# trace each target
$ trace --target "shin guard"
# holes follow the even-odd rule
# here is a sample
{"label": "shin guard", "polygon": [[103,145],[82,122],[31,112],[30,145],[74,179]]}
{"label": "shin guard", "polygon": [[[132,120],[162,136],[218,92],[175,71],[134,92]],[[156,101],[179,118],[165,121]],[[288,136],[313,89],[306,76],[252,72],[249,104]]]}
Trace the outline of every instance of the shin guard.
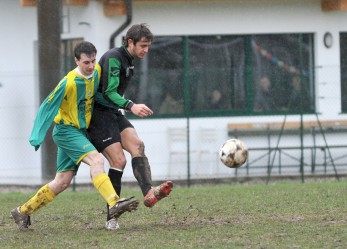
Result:
{"label": "shin guard", "polygon": [[143,194],[144,197],[152,187],[152,183],[151,170],[147,157],[134,157],[132,160],[132,166],[134,175],[138,182],[140,187]]}

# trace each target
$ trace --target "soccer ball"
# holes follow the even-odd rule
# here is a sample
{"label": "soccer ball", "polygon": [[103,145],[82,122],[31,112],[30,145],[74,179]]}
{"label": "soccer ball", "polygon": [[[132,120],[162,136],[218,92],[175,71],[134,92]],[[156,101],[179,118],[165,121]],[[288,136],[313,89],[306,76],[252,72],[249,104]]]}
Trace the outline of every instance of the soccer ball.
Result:
{"label": "soccer ball", "polygon": [[246,161],[248,158],[248,149],[246,145],[243,141],[233,138],[235,139],[230,139],[225,142],[222,146],[219,151],[219,155],[220,159],[224,165],[230,168],[238,168],[242,166]]}

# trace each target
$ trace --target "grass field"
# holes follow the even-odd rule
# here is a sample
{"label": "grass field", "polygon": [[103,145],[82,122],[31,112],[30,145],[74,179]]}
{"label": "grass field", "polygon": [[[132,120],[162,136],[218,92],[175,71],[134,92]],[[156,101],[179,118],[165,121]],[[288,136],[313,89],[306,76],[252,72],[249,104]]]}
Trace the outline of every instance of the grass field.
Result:
{"label": "grass field", "polygon": [[[96,191],[69,191],[62,194],[53,202],[32,217],[32,232],[19,232],[13,220],[9,218],[9,211],[28,199],[34,193],[0,193],[0,209],[1,213],[0,226],[0,248],[132,248],[269,248],[347,248],[347,182],[341,182],[287,183],[231,185],[180,187],[175,187],[169,198],[164,199],[158,204],[150,209],[141,204],[138,211],[124,214],[120,219],[121,230],[111,232],[104,229],[105,213],[104,209],[105,205],[102,199]],[[139,188],[123,189],[124,196],[134,195],[142,200]]]}

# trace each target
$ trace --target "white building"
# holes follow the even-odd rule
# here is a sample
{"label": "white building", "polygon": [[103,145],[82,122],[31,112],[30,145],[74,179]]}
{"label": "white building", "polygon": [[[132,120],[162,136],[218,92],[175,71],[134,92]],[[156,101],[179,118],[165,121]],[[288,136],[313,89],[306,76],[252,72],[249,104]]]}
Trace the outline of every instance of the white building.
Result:
{"label": "white building", "polygon": [[[218,178],[239,175],[267,175],[266,168],[253,169],[252,164],[237,171],[226,168],[218,160],[218,149],[229,136],[239,135],[251,148],[249,161],[258,161],[270,166],[274,165],[273,174],[279,174],[278,163],[280,159],[262,155],[266,150],[253,151],[254,148],[275,147],[280,140],[279,147],[301,147],[301,137],[288,131],[299,128],[300,116],[298,110],[288,109],[288,97],[291,91],[289,77],[299,75],[305,82],[309,100],[309,107],[305,107],[303,121],[309,126],[318,120],[331,129],[344,128],[347,109],[346,96],[347,42],[347,1],[305,0],[223,0],[159,1],[133,0],[132,5],[132,23],[147,23],[157,38],[149,55],[135,70],[137,91],[133,95],[136,100],[145,101],[158,113],[164,90],[158,79],[167,82],[172,71],[178,73],[182,85],[180,89],[186,112],[175,115],[158,115],[146,120],[132,119],[133,124],[146,145],[146,153],[151,162],[153,180],[174,179],[186,179],[189,165],[190,178]],[[35,115],[39,106],[38,95],[37,43],[38,35],[36,6],[24,7],[20,4],[36,1],[16,1],[0,0],[0,44],[3,49],[0,70],[0,110],[2,119],[0,133],[1,162],[0,167],[0,184],[38,184],[42,183],[41,170],[41,157],[28,142]],[[105,1],[90,0],[86,1],[64,1],[72,3],[79,2],[76,6],[63,5],[63,32],[60,37],[65,41],[81,39],[90,41],[98,48],[98,57],[108,50],[112,33],[123,24],[126,18],[124,14],[106,15],[121,9],[107,8]],[[334,145],[347,146],[345,131],[327,135],[327,142],[320,135],[319,125],[316,137],[309,133],[303,134],[303,146],[332,146],[331,150],[305,150],[303,155],[304,165],[320,165],[320,172],[346,173],[347,169],[343,164],[344,148],[334,149]],[[257,112],[253,107],[256,93],[255,84],[263,73],[267,73],[275,87],[274,91],[276,111]],[[215,88],[219,89],[228,103],[217,110],[211,110],[206,94]],[[294,165],[286,174],[298,174],[300,161],[283,155],[284,164]],[[82,183],[90,183],[88,166],[81,166],[76,181]],[[279,130],[285,119],[287,124],[283,138],[278,135],[267,136],[266,127]],[[187,125],[190,140],[181,142],[169,137],[170,133],[187,133]],[[124,174],[124,181],[135,181],[129,163]],[[330,151],[341,165],[337,168],[328,163]],[[115,40],[116,46],[121,45],[121,39],[127,28]],[[289,150],[297,159],[302,150]],[[186,155],[187,143],[190,149],[189,164]],[[305,166],[305,172],[312,174],[311,166]],[[229,80],[224,82],[218,81],[229,76]],[[324,162],[328,162],[327,168],[324,168]],[[242,133],[240,129],[249,130]]]}

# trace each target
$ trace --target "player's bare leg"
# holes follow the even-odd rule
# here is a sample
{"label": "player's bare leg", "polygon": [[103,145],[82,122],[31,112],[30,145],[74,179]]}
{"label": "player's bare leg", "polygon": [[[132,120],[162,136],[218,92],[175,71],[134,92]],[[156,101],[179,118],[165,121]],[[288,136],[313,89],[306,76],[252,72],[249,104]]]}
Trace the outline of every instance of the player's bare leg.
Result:
{"label": "player's bare leg", "polygon": [[12,210],[11,211],[11,215],[18,227],[20,231],[28,231],[31,224],[30,216],[41,208],[45,206],[52,201],[57,195],[65,190],[69,186],[74,174],[74,171],[65,171],[63,172],[58,172],[56,175],[54,180],[40,188],[33,197],[30,198],[27,202],[20,206]]}

